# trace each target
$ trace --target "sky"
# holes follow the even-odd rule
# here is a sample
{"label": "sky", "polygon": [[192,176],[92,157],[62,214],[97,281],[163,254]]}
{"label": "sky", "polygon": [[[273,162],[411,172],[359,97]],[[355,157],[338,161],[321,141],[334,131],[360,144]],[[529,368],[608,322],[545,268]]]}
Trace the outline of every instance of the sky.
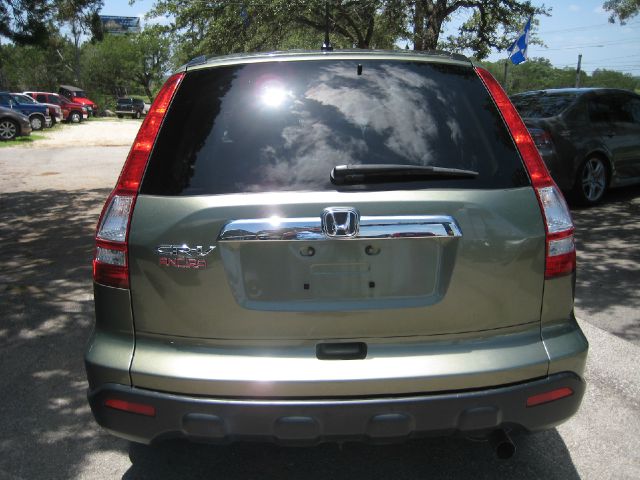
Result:
{"label": "sky", "polygon": [[[537,17],[540,23],[537,29],[537,36],[545,43],[546,47],[535,45],[529,47],[529,58],[540,57],[548,58],[555,67],[576,67],[579,54],[582,54],[582,69],[589,73],[598,68],[616,70],[640,76],[640,15],[628,21],[627,25],[613,24],[608,23],[608,14],[602,8],[603,0],[548,0],[543,2],[534,0],[533,5],[543,5],[552,9],[550,17]],[[108,15],[137,16],[143,17],[152,8],[153,0],[137,0],[131,7],[128,0],[105,0],[101,14]],[[488,59],[494,61],[506,58],[506,52],[494,52]],[[465,19],[459,16],[449,23],[450,29]],[[454,32],[446,30],[441,33],[441,39]]]}

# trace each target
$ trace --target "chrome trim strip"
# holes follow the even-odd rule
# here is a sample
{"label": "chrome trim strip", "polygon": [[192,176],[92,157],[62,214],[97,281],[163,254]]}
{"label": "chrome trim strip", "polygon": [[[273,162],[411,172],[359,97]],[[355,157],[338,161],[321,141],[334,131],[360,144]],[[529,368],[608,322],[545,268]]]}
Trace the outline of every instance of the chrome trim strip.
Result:
{"label": "chrome trim strip", "polygon": [[361,216],[358,234],[351,237],[327,237],[323,231],[320,217],[283,218],[275,217],[270,218],[235,220],[228,223],[222,228],[217,240],[219,242],[276,241],[310,241],[375,239],[414,238],[456,238],[462,236],[461,229],[453,218],[449,216],[429,215],[417,215],[413,216]]}

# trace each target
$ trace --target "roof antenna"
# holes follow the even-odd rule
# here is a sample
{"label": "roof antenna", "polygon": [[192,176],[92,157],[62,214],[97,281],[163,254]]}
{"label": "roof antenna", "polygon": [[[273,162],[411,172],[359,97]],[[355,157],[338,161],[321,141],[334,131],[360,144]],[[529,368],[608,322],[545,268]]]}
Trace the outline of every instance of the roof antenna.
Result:
{"label": "roof antenna", "polygon": [[321,48],[321,51],[325,52],[329,51],[333,51],[333,47],[331,44],[329,37],[329,12],[328,1],[325,1],[325,35],[324,42]]}

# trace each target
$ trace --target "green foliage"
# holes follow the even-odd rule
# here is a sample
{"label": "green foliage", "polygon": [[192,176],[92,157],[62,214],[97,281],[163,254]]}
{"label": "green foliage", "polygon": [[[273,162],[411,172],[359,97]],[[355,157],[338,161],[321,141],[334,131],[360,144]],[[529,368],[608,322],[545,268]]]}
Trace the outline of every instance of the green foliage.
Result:
{"label": "green foliage", "polygon": [[610,12],[609,21],[614,24],[617,18],[620,24],[624,25],[628,19],[632,18],[640,12],[640,0],[609,0],[604,2],[603,6],[604,10]]}
{"label": "green foliage", "polygon": [[134,80],[136,84],[142,87],[150,102],[153,101],[153,90],[159,88],[165,74],[170,67],[170,54],[171,38],[167,29],[158,25],[145,28],[139,35],[130,36],[136,53],[135,67],[132,71]]}
{"label": "green foliage", "polygon": [[82,69],[84,73],[82,84],[89,90],[96,90],[111,94],[115,96],[128,94],[133,78],[133,73],[137,66],[137,51],[130,37],[125,35],[107,35],[102,42],[84,45],[82,53]]}
{"label": "green foliage", "polygon": [[[554,68],[548,60],[543,58],[534,58],[518,65],[508,64],[507,81],[504,85],[504,61],[494,62],[483,62],[482,66],[488,69],[500,82],[510,95],[525,91],[542,89],[574,87],[576,80],[576,70],[571,68]],[[634,90],[640,88],[640,77],[634,77],[629,74],[607,70],[595,70],[591,76],[582,70],[580,83],[581,87],[607,87]]]}
{"label": "green foliage", "polygon": [[587,80],[584,86],[600,87],[621,88],[629,90],[635,90],[640,89],[640,78],[632,76],[631,74],[627,74],[611,70],[603,69],[596,69]]}
{"label": "green foliage", "polygon": [[[488,56],[492,48],[503,50],[509,47],[528,19],[533,16],[549,15],[549,8],[533,6],[531,1],[497,0],[486,0],[470,2],[464,2],[452,0],[439,1],[435,0],[417,0],[413,23],[414,27],[414,43],[421,49],[432,49],[439,48],[456,52],[472,51],[475,57],[481,59]],[[443,41],[439,40],[441,26],[454,15],[468,15],[468,20],[461,25],[456,35],[451,35]],[[532,35],[532,43],[538,43],[537,39]],[[534,17],[532,32],[537,22]]]}
{"label": "green foliage", "polygon": [[14,44],[0,45],[0,88],[12,91],[21,91],[32,89],[51,91],[57,91],[59,84],[73,83],[73,70],[67,61],[72,55],[72,46],[69,41],[59,36],[51,35],[44,46],[23,46]]}
{"label": "green foliage", "polygon": [[37,0],[2,0],[0,3],[0,36],[5,37],[18,44],[23,45],[42,45],[46,44],[49,38],[49,23],[55,15],[55,1]]}
{"label": "green foliage", "polygon": [[[120,96],[129,96],[133,94],[143,94],[147,96],[147,101],[152,101],[154,91],[158,89],[165,74],[169,67],[170,53],[170,40],[162,26],[152,26],[135,35],[106,35],[102,42],[88,43],[83,46],[82,57],[83,84],[87,89],[102,92],[114,99]],[[114,102],[105,98],[100,105],[109,105]]]}
{"label": "green foliage", "polygon": [[327,12],[329,22],[330,38],[334,48],[394,48],[395,41],[405,33],[405,26],[407,3],[403,0],[364,0],[360,1],[320,0],[273,0],[269,2],[193,2],[189,0],[157,0],[148,17],[169,16],[174,19],[171,29],[177,46],[174,64],[178,65],[200,55],[220,55],[232,53],[306,48],[318,50],[323,43]]}

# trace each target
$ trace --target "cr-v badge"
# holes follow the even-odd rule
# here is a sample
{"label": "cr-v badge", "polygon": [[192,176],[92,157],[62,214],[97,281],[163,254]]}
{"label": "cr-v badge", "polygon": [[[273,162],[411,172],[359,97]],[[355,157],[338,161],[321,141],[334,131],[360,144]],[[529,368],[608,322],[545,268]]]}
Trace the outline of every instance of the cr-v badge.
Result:
{"label": "cr-v badge", "polygon": [[327,237],[336,238],[351,238],[357,236],[359,229],[360,217],[359,213],[355,208],[349,207],[329,207],[324,209],[321,217],[322,221],[322,228],[323,232]]}
{"label": "cr-v badge", "polygon": [[205,257],[215,250],[216,246],[210,246],[206,249],[202,246],[191,247],[185,244],[180,245],[161,245],[156,248],[156,253],[160,256],[159,261],[160,266],[177,268],[192,269],[203,269],[207,267],[207,261],[202,257]]}

